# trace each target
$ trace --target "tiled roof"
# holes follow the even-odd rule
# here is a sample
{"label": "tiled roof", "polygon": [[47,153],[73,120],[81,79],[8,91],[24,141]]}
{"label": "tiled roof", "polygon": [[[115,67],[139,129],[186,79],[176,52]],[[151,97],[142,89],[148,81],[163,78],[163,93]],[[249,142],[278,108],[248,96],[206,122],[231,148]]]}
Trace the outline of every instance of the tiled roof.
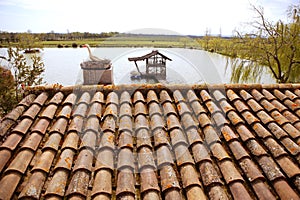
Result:
{"label": "tiled roof", "polygon": [[300,84],[274,85],[181,85],[177,86],[149,85],[59,87],[40,87],[28,90],[32,93],[25,97],[12,112],[3,118],[0,127],[0,199],[41,199],[124,199],[269,199],[299,199],[300,189]]}

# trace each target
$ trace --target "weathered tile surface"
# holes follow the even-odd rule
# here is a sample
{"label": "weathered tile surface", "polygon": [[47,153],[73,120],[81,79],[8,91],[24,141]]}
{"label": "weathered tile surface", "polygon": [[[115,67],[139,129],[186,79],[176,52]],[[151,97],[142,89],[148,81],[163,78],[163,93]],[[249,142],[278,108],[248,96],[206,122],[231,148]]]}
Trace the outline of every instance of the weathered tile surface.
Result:
{"label": "weathered tile surface", "polygon": [[51,89],[27,95],[0,123],[0,199],[109,199],[216,199],[300,199],[300,87],[296,85],[228,85],[207,87],[199,85],[189,86],[159,86],[143,85],[134,92],[134,86],[117,87],[110,86],[98,88],[94,87],[86,89]]}

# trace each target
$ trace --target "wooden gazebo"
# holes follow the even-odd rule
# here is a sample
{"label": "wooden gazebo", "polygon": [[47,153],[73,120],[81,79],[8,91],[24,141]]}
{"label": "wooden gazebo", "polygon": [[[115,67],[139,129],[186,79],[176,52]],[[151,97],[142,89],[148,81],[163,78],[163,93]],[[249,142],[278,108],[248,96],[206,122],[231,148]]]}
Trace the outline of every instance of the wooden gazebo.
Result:
{"label": "wooden gazebo", "polygon": [[[172,61],[171,59],[156,50],[154,50],[150,53],[140,57],[136,57],[128,58],[129,61],[134,61],[136,67],[141,76],[154,76],[158,79],[166,79],[166,60]],[[143,61],[146,60],[146,72],[141,72],[138,66],[137,61]]]}

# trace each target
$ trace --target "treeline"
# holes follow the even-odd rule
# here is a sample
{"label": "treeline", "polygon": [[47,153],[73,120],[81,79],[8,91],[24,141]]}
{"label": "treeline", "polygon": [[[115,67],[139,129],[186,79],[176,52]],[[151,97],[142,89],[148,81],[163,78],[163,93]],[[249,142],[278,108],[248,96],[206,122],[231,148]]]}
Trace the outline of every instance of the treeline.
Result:
{"label": "treeline", "polygon": [[48,33],[32,33],[29,31],[22,33],[10,32],[6,32],[0,31],[0,42],[1,44],[8,43],[16,43],[20,42],[21,37],[25,34],[29,34],[40,41],[72,41],[77,40],[107,38],[112,37],[119,34],[118,32],[106,32],[98,33],[80,32],[60,33],[56,33],[52,31]]}

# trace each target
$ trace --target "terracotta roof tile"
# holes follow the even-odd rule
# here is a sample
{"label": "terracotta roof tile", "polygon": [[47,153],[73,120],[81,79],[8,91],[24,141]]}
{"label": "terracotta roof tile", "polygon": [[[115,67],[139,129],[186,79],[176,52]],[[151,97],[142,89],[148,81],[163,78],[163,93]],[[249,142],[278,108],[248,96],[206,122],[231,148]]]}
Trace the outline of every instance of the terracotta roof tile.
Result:
{"label": "terracotta roof tile", "polygon": [[132,117],[132,109],[130,104],[128,103],[124,103],[122,104],[121,104],[120,108],[120,112],[119,117],[128,116],[128,117]]}
{"label": "terracotta roof tile", "polygon": [[95,164],[95,171],[102,170],[114,170],[114,151],[112,149],[108,148],[103,148],[99,150]]}
{"label": "terracotta roof tile", "polygon": [[174,148],[177,164],[178,167],[180,167],[184,166],[188,164],[194,165],[195,164],[193,159],[190,153],[188,148],[186,147],[188,146],[183,145],[179,145]]}
{"label": "terracotta roof tile", "polygon": [[281,142],[284,146],[291,154],[295,156],[299,155],[300,151],[300,149],[299,145],[297,145],[294,141],[289,138],[284,138],[280,140],[282,141]]}
{"label": "terracotta roof tile", "polygon": [[1,149],[0,152],[0,158],[1,156],[0,165],[0,172],[2,172],[7,163],[11,157],[12,153],[10,150],[5,149]]}
{"label": "terracotta roof tile", "polygon": [[102,126],[102,129],[105,133],[105,131],[109,131],[114,132],[116,128],[116,122],[114,117],[109,115],[105,118],[105,119]]}
{"label": "terracotta roof tile", "polygon": [[31,132],[37,132],[41,134],[45,134],[48,127],[50,123],[51,122],[47,119],[43,119],[43,118],[39,120],[38,121],[33,127],[32,126]]}
{"label": "terracotta roof tile", "polygon": [[248,158],[241,160],[240,165],[243,171],[247,177],[250,182],[253,183],[257,182],[258,180],[259,179],[263,181],[265,180],[265,178],[262,173],[259,169],[258,166],[256,166],[254,162]]}
{"label": "terracotta roof tile", "polygon": [[167,137],[168,133],[165,130],[161,129],[157,129],[155,130],[154,130],[152,134],[153,134],[154,138],[154,144],[155,148],[156,148],[162,145],[168,145],[166,146],[170,145],[170,143],[168,139],[168,135]]}
{"label": "terracotta roof tile", "polygon": [[245,149],[241,144],[241,143],[237,141],[234,141],[230,143],[229,146],[234,156],[238,161],[245,158],[251,158],[250,156]]}
{"label": "terracotta roof tile", "polygon": [[16,108],[21,107],[23,107],[28,108],[34,100],[35,100],[36,96],[35,94],[29,94],[21,100],[18,104]]}
{"label": "terracotta roof tile", "polygon": [[138,102],[135,104],[134,111],[134,115],[135,117],[139,115],[145,115],[146,117],[147,113],[147,110],[146,105],[142,102]]}
{"label": "terracotta roof tile", "polygon": [[67,119],[71,119],[70,118],[72,111],[72,107],[68,105],[66,106],[65,106],[58,112],[57,117],[58,118],[63,117]]}
{"label": "terracotta roof tile", "polygon": [[128,131],[124,131],[119,135],[118,142],[119,148],[129,148],[133,149],[134,145],[133,147],[133,138],[131,134],[133,133]]}
{"label": "terracotta roof tile", "polygon": [[0,194],[1,199],[11,199],[18,184],[22,177],[22,174],[21,174],[17,172],[12,172],[3,177],[0,182],[1,187]]}
{"label": "terracotta roof tile", "polygon": [[237,126],[236,129],[236,130],[240,137],[243,142],[245,142],[251,139],[254,139],[255,137],[252,133],[246,126],[242,124],[242,125]]}
{"label": "terracotta roof tile", "polygon": [[[220,169],[225,180],[227,184],[230,184],[237,181],[243,182],[244,180],[241,175],[236,168],[232,162],[228,160],[225,160],[219,163],[219,165]],[[226,170],[229,169],[231,170]]]}
{"label": "terracotta roof tile", "polygon": [[109,104],[105,109],[103,116],[104,116],[104,119],[109,116],[114,116],[112,117],[116,118],[118,113],[118,108],[116,104]]}
{"label": "terracotta roof tile", "polygon": [[75,152],[73,150],[69,149],[64,149],[60,155],[58,161],[56,162],[55,169],[60,169],[71,170],[74,158]]}
{"label": "terracotta roof tile", "polygon": [[55,155],[56,152],[51,150],[46,150],[48,151],[43,152],[39,159],[37,163],[33,168],[32,171],[42,171],[46,173],[49,173],[52,163],[54,159]]}
{"label": "terracotta roof tile", "polygon": [[41,93],[33,102],[35,104],[40,105],[38,106],[43,106],[45,102],[46,102],[48,98],[48,94],[45,92]]}
{"label": "terracotta roof tile", "polygon": [[36,151],[43,137],[41,137],[43,136],[35,132],[33,132],[28,138],[22,146],[21,148],[24,149],[29,149],[33,151]]}
{"label": "terracotta roof tile", "polygon": [[[17,122],[10,119],[3,119],[0,124],[0,140],[4,137],[9,135],[10,132],[9,131],[11,128],[12,127],[16,124],[17,124]],[[1,141],[0,143],[1,145]]]}
{"label": "terracotta roof tile", "polygon": [[204,128],[208,126],[212,126],[212,122],[211,121],[208,117],[207,114],[203,113],[197,116],[197,118],[199,123],[202,128]]}
{"label": "terracotta roof tile", "polygon": [[12,131],[12,133],[19,133],[23,135],[25,135],[29,129],[33,122],[31,119],[25,118],[23,119],[22,119]]}
{"label": "terracotta roof tile", "polygon": [[295,176],[300,174],[300,170],[298,166],[290,159],[288,157],[282,156],[284,157],[277,158],[276,160],[282,169],[287,175],[290,179],[291,178]]}
{"label": "terracotta roof tile", "polygon": [[212,99],[212,98],[209,93],[205,90],[201,90],[200,93],[200,95],[204,103],[208,102],[206,101],[211,101]]}
{"label": "terracotta roof tile", "polygon": [[84,197],[86,197],[87,196],[88,184],[90,178],[90,174],[86,171],[82,171],[80,170],[73,174],[73,175],[70,180],[70,183],[68,184],[68,188],[66,192],[66,196],[77,195]]}
{"label": "terracotta roof tile", "polygon": [[135,179],[132,171],[127,169],[123,169],[119,171],[117,177],[117,185],[116,192],[117,198],[123,199],[121,198],[130,199],[134,199],[135,194],[134,179]]}
{"label": "terracotta roof tile", "polygon": [[74,93],[70,93],[72,94],[69,94],[63,102],[63,106],[69,105],[72,106],[76,103],[77,95]]}
{"label": "terracotta roof tile", "polygon": [[152,147],[151,141],[151,137],[148,130],[146,129],[141,129],[137,131],[136,136],[136,147],[139,148],[146,146],[151,147]]}
{"label": "terracotta roof tile", "polygon": [[215,124],[219,127],[226,125],[227,125],[229,124],[226,118],[225,119],[225,114],[218,112],[219,113],[214,113],[212,117]]}
{"label": "terracotta roof tile", "polygon": [[157,96],[155,92],[156,91],[150,90],[149,90],[147,94],[147,103],[150,104],[153,102],[158,103],[159,103],[158,97]]}
{"label": "terracotta roof tile", "polygon": [[162,191],[165,192],[166,190],[175,189],[179,189],[181,188],[177,178],[176,173],[173,168],[173,167],[169,165],[165,165],[160,169],[160,173],[161,181]]}
{"label": "terracotta roof tile", "polygon": [[133,96],[133,103],[135,104],[139,102],[143,103],[144,104],[146,102],[144,97],[142,93],[140,91],[136,91]]}
{"label": "terracotta roof tile", "polygon": [[41,109],[41,106],[36,104],[32,104],[34,105],[31,105],[29,109],[27,110],[26,111],[21,117],[22,119],[27,118],[25,117],[32,119],[33,121]]}
{"label": "terracotta roof tile", "polygon": [[228,101],[224,100],[223,99],[220,103],[220,106],[223,111],[226,115],[229,114],[230,111],[234,111],[236,109],[232,108],[234,107],[230,105]]}
{"label": "terracotta roof tile", "polygon": [[91,103],[95,103],[104,104],[105,103],[104,98],[104,97],[103,93],[98,91],[99,92],[95,92],[91,100]]}
{"label": "terracotta roof tile", "polygon": [[274,182],[274,187],[277,193],[281,199],[299,199],[299,195],[291,188],[285,180],[279,179]]}
{"label": "terracotta roof tile", "polygon": [[128,168],[133,169],[135,168],[134,163],[134,159],[132,149],[126,148],[122,148],[124,149],[120,149],[118,156],[117,166],[118,170],[123,170],[123,168]]}
{"label": "terracotta roof tile", "polygon": [[105,131],[102,135],[100,142],[100,147],[102,148],[106,147],[105,148],[115,149],[115,134],[113,132],[107,131],[106,133]]}
{"label": "terracotta roof tile", "polygon": [[156,169],[156,167],[153,156],[152,151],[149,147],[143,147],[145,148],[141,148],[138,152],[138,157],[139,167],[140,171],[142,168],[149,168]]}
{"label": "terracotta roof tile", "polygon": [[140,129],[144,129],[149,130],[149,122],[145,116],[143,115],[138,115],[135,119],[134,123],[135,125],[135,130],[137,133]]}
{"label": "terracotta roof tile", "polygon": [[175,164],[174,163],[174,161],[171,153],[169,148],[166,146],[161,146],[156,150],[157,158],[157,165],[159,169],[163,167],[165,165]]}
{"label": "terracotta roof tile", "polygon": [[160,189],[158,185],[158,181],[157,176],[154,170],[150,168],[151,169],[148,168],[144,169],[140,172],[141,186],[141,193],[143,194],[150,191],[156,191],[156,196],[158,197],[159,195],[157,193],[161,192],[160,191]]}
{"label": "terracotta roof tile", "polygon": [[167,126],[169,131],[173,130],[174,129],[180,129],[182,128],[179,120],[177,117],[178,116],[172,115],[171,115],[167,117]]}
{"label": "terracotta roof tile", "polygon": [[206,187],[208,187],[214,185],[221,185],[223,184],[215,168],[212,164],[211,162],[204,162],[199,165],[199,169],[203,183]]}
{"label": "terracotta roof tile", "polygon": [[172,103],[168,102],[167,102],[163,104],[163,110],[165,115],[168,116],[172,114],[176,116],[177,116],[177,111],[176,113],[175,107]]}
{"label": "terracotta roof tile", "polygon": [[21,135],[16,133],[12,133],[12,134],[8,136],[4,143],[0,146],[0,149],[7,149],[11,151],[13,151],[15,149],[22,139],[22,136]]}
{"label": "terracotta roof tile", "polygon": [[205,145],[201,144],[196,144],[192,146],[192,150],[194,158],[196,163],[198,164],[205,161],[211,162],[212,158],[211,160],[211,155],[209,154],[207,149],[206,149]]}
{"label": "terracotta roof tile", "polygon": [[111,92],[107,95],[106,104],[106,105],[111,104],[113,104],[118,105],[119,103],[119,98],[117,94],[118,93],[112,92]]}
{"label": "terracotta roof tile", "polygon": [[84,92],[79,98],[77,102],[77,105],[81,104],[85,104],[88,105],[90,103],[91,97],[89,93],[88,92]]}
{"label": "terracotta roof tile", "polygon": [[83,117],[79,116],[77,116],[73,118],[68,128],[68,132],[72,132],[71,131],[78,133],[81,133],[83,126],[84,121]]}
{"label": "terracotta roof tile", "polygon": [[299,89],[295,89],[294,93],[299,96],[300,96],[300,90]]}
{"label": "terracotta roof tile", "polygon": [[149,103],[149,113],[150,117],[155,114],[162,115],[162,108],[159,104],[155,103],[151,103],[150,105]]}
{"label": "terracotta roof tile", "polygon": [[57,170],[53,176],[46,190],[45,195],[48,198],[52,197],[56,197],[60,198],[64,197],[65,191],[66,186],[68,178],[68,171],[64,170]]}
{"label": "terracotta roof tile", "polygon": [[181,102],[186,102],[186,100],[183,96],[180,90],[175,90],[173,94],[174,99],[176,104],[180,103]]}
{"label": "terracotta roof tile", "polygon": [[230,101],[234,102],[234,101],[242,99],[232,90],[230,89],[228,90],[227,90],[226,94]]}
{"label": "terracotta roof tile", "polygon": [[258,157],[260,157],[266,155],[267,155],[267,153],[258,142],[254,139],[250,140],[247,141],[247,146],[249,150],[251,153],[252,154]]}
{"label": "terracotta roof tile", "polygon": [[212,126],[206,126],[203,130],[203,132],[205,136],[205,140],[208,145],[210,145],[217,142],[221,142],[219,134],[218,134]]}
{"label": "terracotta roof tile", "polygon": [[252,199],[252,197],[251,197],[246,189],[242,183],[238,182],[233,182],[229,187],[234,199]]}
{"label": "terracotta roof tile", "polygon": [[78,104],[76,108],[72,114],[73,117],[79,116],[81,117],[85,117],[86,113],[88,107],[87,104],[83,103],[79,103],[81,104]]}
{"label": "terracotta roof tile", "polygon": [[170,135],[172,144],[174,147],[180,144],[186,145],[188,144],[183,131],[180,129],[174,129],[170,131]]}
{"label": "terracotta roof tile", "polygon": [[173,102],[170,96],[166,90],[162,90],[159,95],[161,104],[163,104],[167,102],[173,103],[171,102]]}
{"label": "terracotta roof tile", "polygon": [[252,186],[258,198],[261,199],[275,200],[276,198],[272,192],[270,191],[268,187],[264,182],[260,181],[257,181],[253,183]]}
{"label": "terracotta roof tile", "polygon": [[73,168],[73,172],[76,172],[78,170],[85,170],[91,172],[92,166],[94,155],[92,151],[88,149],[82,149],[79,154],[75,163],[75,164]]}
{"label": "terracotta roof tile", "polygon": [[271,153],[275,158],[282,156],[287,155],[287,153],[280,144],[277,143],[273,138],[269,137],[270,138],[266,138],[265,142],[264,142],[267,147]]}
{"label": "terracotta roof tile", "polygon": [[68,148],[72,149],[77,150],[79,138],[79,135],[75,132],[71,132],[69,133],[68,133],[67,137],[66,137],[62,146],[62,149],[67,148]]}
{"label": "terracotta roof tile", "polygon": [[184,115],[185,114],[191,114],[191,112],[189,108],[186,103],[182,101],[183,102],[178,103],[177,106],[178,111],[180,116]]}
{"label": "terracotta roof tile", "polygon": [[24,174],[32,159],[34,155],[33,151],[32,151],[28,149],[24,149],[24,150],[19,152],[7,168],[6,171],[6,173],[10,172],[11,173],[12,171],[16,171],[22,174]]}
{"label": "terracotta roof tile", "polygon": [[[95,173],[94,183],[91,194],[92,197],[97,198],[95,197],[102,194],[105,195],[109,195],[109,197],[112,193],[112,174],[110,170],[103,169]],[[101,184],[98,184],[99,183]]]}
{"label": "terracotta roof tile", "polygon": [[203,143],[203,141],[201,137],[200,138],[200,133],[202,136],[202,133],[197,132],[201,130],[200,129],[192,128],[190,129],[189,129],[185,131],[187,139],[190,145],[194,145],[196,143]]}
{"label": "terracotta roof tile", "polygon": [[131,105],[132,104],[131,97],[128,91],[124,91],[124,93],[123,91],[120,97],[120,103],[119,101],[120,105],[125,104],[130,104]]}
{"label": "terracotta roof tile", "polygon": [[258,158],[258,161],[262,169],[270,181],[273,181],[279,178],[283,178],[284,176],[280,170],[280,169],[272,159],[266,156],[261,156],[263,157]]}
{"label": "terracotta roof tile", "polygon": [[43,185],[46,178],[46,177],[45,173],[39,172],[35,172],[30,178],[27,184],[23,189],[19,196],[19,198],[26,198],[39,199],[41,194]]}
{"label": "terracotta roof tile", "polygon": [[[120,133],[125,131],[132,132],[133,130],[133,126],[132,119],[131,117],[126,115],[127,116],[122,116],[120,119],[119,127],[119,131]],[[124,103],[123,105],[125,105]]]}
{"label": "terracotta roof tile", "polygon": [[227,197],[229,196],[227,192],[225,191],[223,187],[219,185],[215,185],[215,186],[208,188],[208,193],[209,199],[215,200],[220,199],[226,200],[231,198]]}
{"label": "terracotta roof tile", "polygon": [[234,103],[233,103],[238,112],[243,113],[245,111],[249,111],[250,110],[248,106],[242,101],[240,100],[236,100],[238,101],[234,101]]}
{"label": "terracotta roof tile", "polygon": [[96,86],[64,87],[57,89],[43,89],[44,92],[34,91],[35,95],[29,95],[19,103],[15,109],[0,121],[0,199],[40,199],[116,199],[206,199],[274,199],[299,198],[300,186],[300,125],[299,84],[280,85],[237,85],[233,84],[221,85],[168,86],[160,85],[138,85],[138,90],[134,91],[134,86]]}
{"label": "terracotta roof tile", "polygon": [[87,116],[92,117],[98,117],[100,120],[102,116],[102,111],[103,105],[97,102],[95,102],[93,103],[92,104],[89,109]]}
{"label": "terracotta roof tile", "polygon": [[165,124],[162,117],[160,115],[156,114],[157,115],[152,115],[151,118],[150,123],[152,131],[153,130],[158,129],[156,128],[161,129],[165,127]]}

